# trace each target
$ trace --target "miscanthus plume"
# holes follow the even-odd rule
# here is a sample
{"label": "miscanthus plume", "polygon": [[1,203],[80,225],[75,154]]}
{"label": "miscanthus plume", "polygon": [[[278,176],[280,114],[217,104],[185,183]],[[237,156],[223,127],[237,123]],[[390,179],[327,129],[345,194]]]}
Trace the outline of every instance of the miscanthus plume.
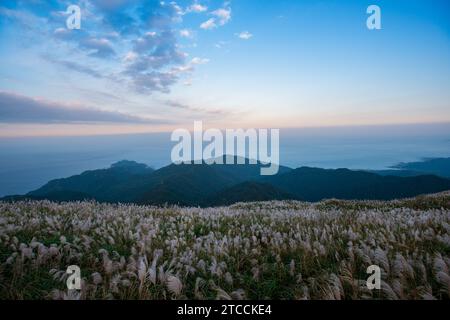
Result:
{"label": "miscanthus plume", "polygon": [[[0,203],[0,299],[278,299],[450,299],[450,195],[445,193],[421,198],[387,202],[373,201],[343,201],[331,200],[313,204],[290,201],[239,204],[220,208],[162,208],[127,205],[113,205],[90,202],[63,203],[59,204],[46,201],[28,201],[13,203]],[[81,268],[81,291],[66,290],[67,268],[72,264]],[[378,265],[382,270],[381,290],[367,290],[367,266]]]}

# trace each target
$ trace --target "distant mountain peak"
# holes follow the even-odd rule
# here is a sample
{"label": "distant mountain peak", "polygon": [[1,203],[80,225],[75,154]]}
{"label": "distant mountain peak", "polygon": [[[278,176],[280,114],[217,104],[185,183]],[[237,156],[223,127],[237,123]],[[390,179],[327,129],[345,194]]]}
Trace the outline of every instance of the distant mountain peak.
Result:
{"label": "distant mountain peak", "polygon": [[145,168],[149,168],[149,166],[145,164],[136,162],[137,161],[124,160],[122,160],[112,164],[110,167],[113,168],[125,168],[136,167]]}
{"label": "distant mountain peak", "polygon": [[281,166],[277,176],[260,176],[260,163],[252,166],[246,158],[246,165],[218,165],[196,164],[170,165],[154,171],[145,164],[127,160],[116,162],[107,169],[89,171],[68,178],[53,180],[42,187],[27,194],[27,198],[69,201],[84,199],[94,199],[101,202],[149,204],[154,205],[174,204],[185,206],[212,206],[244,201],[260,201],[285,199],[309,201],[315,202],[324,199],[365,199],[388,200],[450,190],[450,179],[427,175],[408,177],[384,176],[369,172],[344,169],[327,169],[304,167],[293,169]]}

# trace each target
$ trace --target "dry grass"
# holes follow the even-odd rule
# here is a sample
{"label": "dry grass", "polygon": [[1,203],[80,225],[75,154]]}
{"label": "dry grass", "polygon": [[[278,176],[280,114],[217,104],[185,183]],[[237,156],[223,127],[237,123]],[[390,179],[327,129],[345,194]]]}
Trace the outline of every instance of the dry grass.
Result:
{"label": "dry grass", "polygon": [[[389,202],[367,201],[343,201],[331,200],[315,204],[308,204],[293,201],[239,204],[230,207],[206,209],[190,208],[159,208],[124,205],[109,205],[90,202],[57,204],[45,201],[35,202],[0,203],[0,299],[177,299],[450,299],[450,195],[445,194]],[[83,279],[80,296],[66,290],[66,268],[70,265],[80,265]],[[382,290],[369,291],[365,285],[367,267],[374,263],[382,268]]]}

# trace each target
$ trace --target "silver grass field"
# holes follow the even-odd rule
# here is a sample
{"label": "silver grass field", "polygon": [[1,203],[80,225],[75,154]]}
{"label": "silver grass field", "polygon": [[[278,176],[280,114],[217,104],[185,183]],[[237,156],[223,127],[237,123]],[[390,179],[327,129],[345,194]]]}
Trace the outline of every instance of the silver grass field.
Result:
{"label": "silver grass field", "polygon": [[[63,203],[59,204],[46,201],[0,202],[0,299],[276,299],[450,299],[450,192],[434,195],[387,202],[375,201],[348,201],[330,200],[312,204],[290,201],[238,204],[228,207],[203,209],[170,207],[162,208],[128,205],[114,205],[91,202]],[[366,285],[366,268],[371,265],[378,265],[382,270],[381,290],[369,290]],[[67,268],[72,264],[81,268],[82,286],[81,291],[67,290]]]}

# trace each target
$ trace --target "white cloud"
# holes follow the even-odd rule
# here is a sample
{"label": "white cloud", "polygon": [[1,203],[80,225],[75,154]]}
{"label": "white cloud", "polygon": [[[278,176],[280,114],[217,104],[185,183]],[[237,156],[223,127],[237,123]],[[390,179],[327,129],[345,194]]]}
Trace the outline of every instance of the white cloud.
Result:
{"label": "white cloud", "polygon": [[220,25],[224,25],[231,20],[231,10],[230,8],[226,9],[227,8],[222,8],[212,12],[211,14],[215,15],[219,19],[219,23]]}
{"label": "white cloud", "polygon": [[191,64],[195,65],[199,65],[208,63],[209,61],[209,59],[196,57],[191,60]]}
{"label": "white cloud", "polygon": [[[174,2],[139,0],[98,0],[94,1],[84,1],[90,5],[87,9],[91,11],[93,15],[90,20],[93,24],[92,28],[83,29],[78,32],[62,29],[60,20],[64,21],[64,15],[58,19],[54,18],[50,26],[53,33],[52,37],[59,41],[63,40],[82,49],[82,54],[89,59],[72,69],[79,72],[91,75],[97,78],[106,78],[124,84],[140,93],[150,94],[157,91],[164,92],[169,92],[171,86],[179,80],[176,75],[171,73],[172,68],[181,67],[187,63],[186,54],[178,43],[179,37],[191,36],[191,32],[187,30],[180,32],[184,27],[179,26],[182,21],[183,9]],[[98,75],[99,71],[90,70],[89,66],[84,66],[92,57],[96,58],[102,68],[97,68],[106,75]],[[57,64],[69,67],[75,64],[66,61]],[[135,7],[139,7],[139,14],[134,14]],[[122,63],[119,65],[113,65],[118,62]],[[120,59],[116,58],[119,53]]]}
{"label": "white cloud", "polygon": [[199,13],[207,11],[208,8],[207,7],[202,5],[198,3],[193,3],[187,10],[187,12],[192,12]]}
{"label": "white cloud", "polygon": [[87,49],[90,51],[90,55],[100,57],[109,57],[115,55],[115,51],[111,42],[111,41],[105,38],[100,38],[90,37],[92,38],[88,38],[81,41],[80,44],[83,48]]}
{"label": "white cloud", "polygon": [[[52,53],[53,59],[47,61],[75,72],[91,76],[104,81],[113,81],[132,89],[136,89],[137,93],[169,92],[172,85],[183,78],[171,70],[184,70],[190,62],[185,51],[196,46],[195,41],[200,23],[204,21],[201,25],[202,29],[214,29],[229,19],[227,13],[219,10],[214,15],[211,11],[220,8],[229,8],[228,3],[209,9],[209,1],[197,0],[190,0],[181,7],[173,1],[123,0],[84,0],[86,15],[90,17],[91,28],[83,28],[75,32],[64,27],[67,14],[58,6],[44,19],[37,18],[34,14],[34,6],[30,5],[30,9],[26,9],[28,2],[41,2],[41,0],[23,2],[24,10],[12,10],[0,7],[0,16],[5,16],[18,22],[22,32],[39,39],[51,37],[56,50]],[[195,28],[183,23],[182,16],[189,10],[199,18]],[[42,25],[44,20],[47,27],[39,31],[31,25]],[[70,49],[74,56],[70,59],[66,57]],[[45,47],[36,49],[46,52],[49,48]],[[71,62],[75,57],[79,63]],[[184,41],[180,45],[181,37]]]}
{"label": "white cloud", "polygon": [[214,46],[219,49],[220,49],[227,45],[229,43],[225,41],[220,41],[218,42],[214,45]]}
{"label": "white cloud", "polygon": [[212,110],[208,108],[201,107],[195,106],[174,100],[168,100],[163,103],[169,107],[177,109],[181,109],[186,110],[190,112],[201,113],[206,115],[215,116],[222,116],[230,114],[226,111],[222,110]]}
{"label": "white cloud", "polygon": [[125,56],[123,59],[123,61],[129,63],[129,62],[133,62],[138,58],[138,54],[133,51],[129,51]]}
{"label": "white cloud", "polygon": [[186,29],[182,29],[181,31],[180,29],[180,33],[179,31],[181,37],[190,38],[194,37],[193,36],[193,32],[190,30]]}
{"label": "white cloud", "polygon": [[216,22],[215,24],[215,19],[213,18],[211,18],[200,25],[200,28],[205,30],[209,30],[217,27]]}
{"label": "white cloud", "polygon": [[71,30],[70,30],[66,28],[58,28],[54,30],[54,36],[58,38],[65,39],[65,38],[69,38],[71,34]]}
{"label": "white cloud", "polygon": [[222,26],[229,22],[231,19],[231,9],[229,8],[221,8],[209,13],[214,16],[216,17],[211,18],[200,25],[200,29],[208,30],[216,28],[218,25]]}
{"label": "white cloud", "polygon": [[253,33],[252,35],[251,33],[247,31],[243,31],[243,32],[236,34],[236,36],[243,40],[248,40],[253,37]]}

